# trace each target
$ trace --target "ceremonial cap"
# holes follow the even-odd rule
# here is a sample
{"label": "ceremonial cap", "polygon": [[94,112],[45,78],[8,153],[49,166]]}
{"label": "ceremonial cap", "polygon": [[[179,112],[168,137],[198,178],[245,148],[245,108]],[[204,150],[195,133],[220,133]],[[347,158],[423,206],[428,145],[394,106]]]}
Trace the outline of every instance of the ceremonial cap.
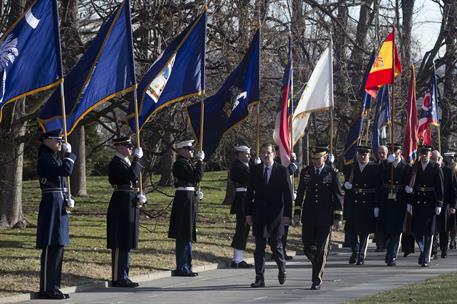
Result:
{"label": "ceremonial cap", "polygon": [[46,132],[41,135],[41,139],[43,140],[46,139],[51,139],[59,141],[64,141],[63,136],[63,130],[61,129],[56,129],[54,130],[53,130]]}
{"label": "ceremonial cap", "polygon": [[122,137],[118,137],[114,139],[113,140],[113,144],[116,145],[121,145],[128,146],[132,147],[133,145],[131,138],[126,136],[120,136]]}
{"label": "ceremonial cap", "polygon": [[357,152],[362,153],[371,153],[372,150],[371,147],[367,146],[366,146],[361,145],[357,146]]}
{"label": "ceremonial cap", "polygon": [[422,145],[418,147],[418,152],[421,153],[431,152],[433,149],[433,147],[429,145]]}
{"label": "ceremonial cap", "polygon": [[240,152],[250,153],[250,149],[251,150],[248,146],[244,145],[239,145],[234,147],[235,151]]}
{"label": "ceremonial cap", "polygon": [[193,146],[194,140],[184,140],[186,141],[182,141],[175,144],[175,148],[178,149],[193,149]]}

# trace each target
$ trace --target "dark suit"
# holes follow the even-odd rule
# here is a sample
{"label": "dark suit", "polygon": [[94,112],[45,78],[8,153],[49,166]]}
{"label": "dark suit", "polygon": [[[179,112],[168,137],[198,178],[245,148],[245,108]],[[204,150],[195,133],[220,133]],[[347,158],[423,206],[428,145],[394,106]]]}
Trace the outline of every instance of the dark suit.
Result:
{"label": "dark suit", "polygon": [[65,208],[65,201],[68,196],[66,177],[70,176],[72,172],[76,155],[67,153],[62,161],[56,153],[43,144],[39,149],[37,168],[42,196],[39,208],[37,226],[36,248],[42,249],[40,275],[40,293],[57,292],[60,288],[61,274],[64,250],[64,246],[69,245],[69,233],[68,214]]}
{"label": "dark suit", "polygon": [[231,246],[232,247],[239,250],[245,250],[248,237],[250,229],[250,226],[246,224],[245,203],[246,196],[247,190],[247,186],[249,178],[249,165],[245,164],[238,159],[236,159],[232,165],[229,175],[231,180],[233,181],[236,193],[231,207],[230,213],[236,215],[236,225],[235,234]]}
{"label": "dark suit", "polygon": [[330,240],[331,228],[335,220],[341,221],[342,217],[342,207],[343,195],[336,171],[328,165],[324,165],[321,171],[318,174],[314,166],[305,167],[301,172],[295,205],[295,214],[301,214],[302,230],[302,238],[305,254],[312,263],[312,283],[319,286],[322,282],[322,276],[326,261],[328,250],[328,245]]}
{"label": "dark suit", "polygon": [[107,215],[107,248],[112,249],[112,281],[122,283],[128,282],[129,264],[129,253],[131,249],[136,249],[138,244],[139,232],[139,210],[136,206],[136,197],[138,193],[137,187],[137,183],[140,172],[143,167],[141,160],[136,159],[130,164],[121,156],[116,155],[111,161],[109,165],[109,183],[113,186],[114,190],[110,200]]}
{"label": "dark suit", "polygon": [[291,217],[292,211],[292,189],[289,172],[285,167],[273,161],[271,169],[271,174],[267,184],[264,178],[264,165],[260,164],[255,166],[251,169],[246,200],[246,215],[252,216],[253,226],[253,234],[256,240],[256,247],[254,255],[256,274],[256,278],[263,281],[264,277],[265,263],[264,259],[266,243],[268,239],[280,272],[285,273],[285,265],[284,252],[282,247],[281,238],[284,232],[284,226],[281,221],[283,217]]}

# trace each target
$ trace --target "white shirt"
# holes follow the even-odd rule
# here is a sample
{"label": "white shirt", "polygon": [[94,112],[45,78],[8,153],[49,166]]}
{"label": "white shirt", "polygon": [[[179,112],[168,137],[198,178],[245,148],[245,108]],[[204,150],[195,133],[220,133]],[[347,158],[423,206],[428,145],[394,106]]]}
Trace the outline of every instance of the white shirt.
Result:
{"label": "white shirt", "polygon": [[422,169],[424,172],[426,168],[429,162],[430,161],[425,162],[427,163],[421,162]]}
{"label": "white shirt", "polygon": [[115,155],[115,156],[120,158],[124,160],[127,164],[131,165],[131,163],[128,157],[121,154],[117,152]]}
{"label": "white shirt", "polygon": [[319,175],[322,171],[325,165],[325,164],[326,163],[322,164],[322,166],[318,168],[315,168],[314,166],[314,170],[316,173],[316,169],[320,170],[318,171]]}
{"label": "white shirt", "polygon": [[264,165],[263,168],[263,175],[265,171],[265,168],[268,168],[267,175],[267,182],[268,184],[271,174],[272,170],[272,166],[274,165],[268,166]]}
{"label": "white shirt", "polygon": [[394,168],[396,168],[399,163],[400,163],[401,159],[402,158],[396,158],[393,163]]}
{"label": "white shirt", "polygon": [[358,165],[359,165],[360,172],[363,172],[364,169],[368,163],[364,164],[363,164],[358,161]]}

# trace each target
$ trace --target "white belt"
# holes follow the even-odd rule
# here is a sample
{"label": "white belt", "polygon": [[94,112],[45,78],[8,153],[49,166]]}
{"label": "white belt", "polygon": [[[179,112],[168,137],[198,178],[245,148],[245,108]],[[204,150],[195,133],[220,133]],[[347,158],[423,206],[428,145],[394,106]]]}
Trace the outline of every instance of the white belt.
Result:
{"label": "white belt", "polygon": [[246,192],[247,190],[247,188],[245,187],[239,187],[234,189],[236,190],[234,191],[239,192]]}
{"label": "white belt", "polygon": [[176,191],[195,191],[195,187],[178,187],[177,186]]}

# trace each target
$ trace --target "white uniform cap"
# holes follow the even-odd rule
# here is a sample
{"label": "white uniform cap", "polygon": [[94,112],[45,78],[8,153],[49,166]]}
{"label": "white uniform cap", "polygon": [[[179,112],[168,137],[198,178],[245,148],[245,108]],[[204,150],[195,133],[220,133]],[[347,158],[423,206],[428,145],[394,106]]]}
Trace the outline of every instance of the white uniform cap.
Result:
{"label": "white uniform cap", "polygon": [[241,146],[236,146],[234,147],[235,151],[239,152],[243,152],[250,153],[250,149],[249,147],[244,145],[239,145]]}
{"label": "white uniform cap", "polygon": [[185,140],[187,141],[182,141],[175,144],[175,148],[178,149],[184,148],[187,147],[193,147],[194,140]]}
{"label": "white uniform cap", "polygon": [[451,157],[455,157],[455,152],[446,152],[442,154],[444,155],[442,156]]}

